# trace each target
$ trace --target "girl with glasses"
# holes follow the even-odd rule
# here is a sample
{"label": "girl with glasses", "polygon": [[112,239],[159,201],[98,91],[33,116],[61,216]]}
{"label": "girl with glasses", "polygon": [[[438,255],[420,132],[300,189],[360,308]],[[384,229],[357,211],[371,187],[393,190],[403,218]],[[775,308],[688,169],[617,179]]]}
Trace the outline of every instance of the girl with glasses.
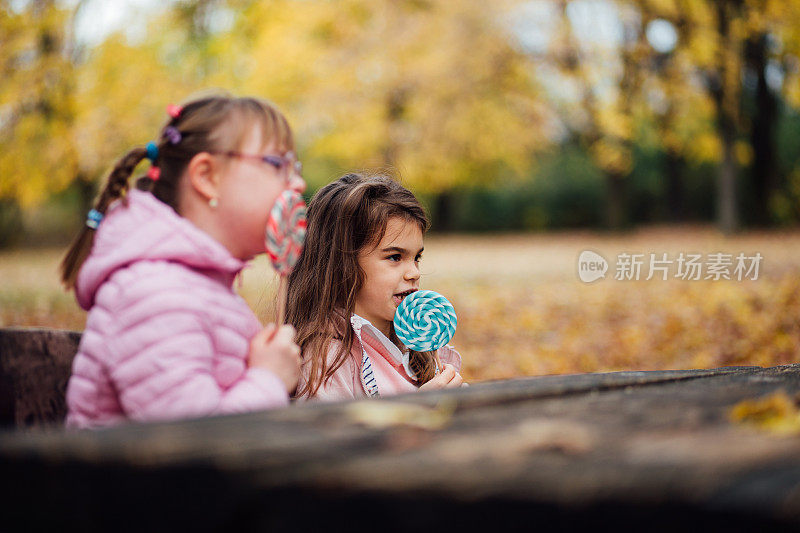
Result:
{"label": "girl with glasses", "polygon": [[[67,389],[68,427],[98,427],[129,421],[166,420],[285,406],[299,378],[299,348],[293,341],[295,330],[290,326],[262,325],[233,288],[233,281],[250,259],[265,251],[264,234],[271,206],[287,187],[302,192],[306,186],[298,171],[292,132],[284,116],[270,103],[257,99],[214,96],[167,108],[170,115],[158,141],[133,149],[121,158],[110,173],[84,227],[62,262],[62,281],[74,291],[79,304],[90,312]],[[152,162],[149,171],[132,189],[129,182],[135,167],[146,158]]]}

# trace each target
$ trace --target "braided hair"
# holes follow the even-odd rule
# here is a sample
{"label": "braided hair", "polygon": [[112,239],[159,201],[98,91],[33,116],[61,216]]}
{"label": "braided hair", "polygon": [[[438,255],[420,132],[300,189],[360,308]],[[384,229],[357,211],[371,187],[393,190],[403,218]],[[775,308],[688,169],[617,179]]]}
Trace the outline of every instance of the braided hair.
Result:
{"label": "braided hair", "polygon": [[[106,182],[93,207],[94,215],[102,217],[116,200],[127,202],[127,193],[130,187],[130,178],[137,166],[146,158],[151,159],[152,167],[146,176],[141,176],[135,184],[138,189],[149,191],[158,199],[180,214],[178,191],[181,178],[193,157],[202,152],[237,150],[244,142],[253,125],[260,125],[263,139],[270,139],[288,150],[294,150],[293,135],[286,119],[274,105],[264,100],[248,97],[235,97],[227,95],[214,95],[192,100],[181,107],[169,106],[170,118],[163,126],[158,140],[150,145],[136,147],[120,158],[107,177]],[[73,289],[81,267],[91,252],[97,225],[87,223],[74,240],[61,263],[61,279],[67,289]]]}

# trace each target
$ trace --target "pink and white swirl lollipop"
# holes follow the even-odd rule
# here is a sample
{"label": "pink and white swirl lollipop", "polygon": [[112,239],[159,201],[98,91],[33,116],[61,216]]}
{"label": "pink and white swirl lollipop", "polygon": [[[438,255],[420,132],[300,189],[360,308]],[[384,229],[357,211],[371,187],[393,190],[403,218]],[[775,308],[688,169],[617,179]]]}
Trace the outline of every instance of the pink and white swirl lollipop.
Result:
{"label": "pink and white swirl lollipop", "polygon": [[280,276],[278,307],[278,325],[283,324],[285,313],[286,299],[288,287],[287,278],[296,264],[302,251],[306,230],[306,205],[301,195],[297,191],[286,189],[276,200],[271,209],[266,229],[265,244],[267,253],[274,268]]}
{"label": "pink and white swirl lollipop", "polygon": [[296,264],[303,246],[306,230],[306,206],[300,194],[295,191],[286,189],[276,200],[271,210],[266,230],[266,250],[274,268],[282,276],[287,276]]}

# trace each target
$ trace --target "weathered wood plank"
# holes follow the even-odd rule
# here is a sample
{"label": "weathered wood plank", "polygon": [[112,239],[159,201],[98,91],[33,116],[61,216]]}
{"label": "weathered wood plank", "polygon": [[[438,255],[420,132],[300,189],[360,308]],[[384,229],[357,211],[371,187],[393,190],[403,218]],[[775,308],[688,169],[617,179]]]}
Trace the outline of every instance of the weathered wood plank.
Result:
{"label": "weathered wood plank", "polygon": [[[162,424],[129,425],[96,432],[66,432],[55,428],[0,432],[0,489],[4,494],[3,525],[42,528],[71,524],[82,530],[202,529],[288,529],[375,527],[384,530],[478,528],[526,530],[542,527],[568,529],[642,526],[659,531],[685,527],[723,530],[796,528],[800,523],[800,437],[780,437],[733,423],[728,415],[735,403],[783,390],[792,395],[800,393],[800,365],[765,369],[751,367],[696,371],[640,372],[539,377],[473,385],[460,390],[410,395],[387,400],[294,406],[280,410]],[[381,427],[364,423],[404,411],[407,423]]]}
{"label": "weathered wood plank", "polygon": [[[730,424],[726,413],[738,401],[782,389],[796,392],[800,372],[795,366],[768,370],[748,369],[685,380],[542,398],[537,396],[537,382],[550,380],[524,380],[532,399],[511,404],[469,406],[469,396],[481,397],[500,384],[475,385],[467,390],[402,398],[426,403],[453,398],[460,404],[446,427],[433,431],[405,426],[375,429],[352,422],[352,404],[301,406],[278,411],[166,424],[129,426],[99,432],[4,434],[0,437],[0,465],[8,473],[0,484],[25,479],[35,493],[59,504],[60,511],[77,520],[73,507],[96,520],[112,520],[105,494],[112,476],[115,496],[139,503],[165,497],[199,524],[289,525],[314,504],[346,522],[353,513],[379,520],[378,508],[395,515],[401,509],[415,509],[424,525],[446,524],[445,516],[471,516],[477,525],[491,521],[474,513],[511,513],[495,518],[509,527],[545,519],[577,527],[594,523],[624,524],[628,517],[647,517],[669,526],[702,522],[738,529],[742,525],[784,526],[800,519],[800,439],[779,438]],[[149,527],[155,518],[144,513],[132,523]],[[63,490],[80,480],[82,491]],[[195,496],[173,498],[178,489]],[[393,525],[411,526],[410,518]],[[366,501],[373,502],[370,510],[361,509]]]}
{"label": "weathered wood plank", "polygon": [[80,333],[76,332],[38,328],[0,328],[0,426],[33,426],[62,423],[66,413],[66,405],[64,397],[73,359],[80,339]]}

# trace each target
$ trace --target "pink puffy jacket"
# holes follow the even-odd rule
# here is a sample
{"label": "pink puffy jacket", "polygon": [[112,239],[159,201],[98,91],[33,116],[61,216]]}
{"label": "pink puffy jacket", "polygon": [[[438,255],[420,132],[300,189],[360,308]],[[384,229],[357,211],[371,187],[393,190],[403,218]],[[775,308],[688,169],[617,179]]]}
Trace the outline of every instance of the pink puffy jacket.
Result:
{"label": "pink puffy jacket", "polygon": [[288,394],[278,376],[262,368],[247,368],[248,341],[263,327],[242,298],[232,288],[233,280],[246,264],[235,258],[219,243],[150,194],[135,190],[128,193],[128,206],[119,201],[112,206],[97,230],[91,254],[80,270],[76,286],[77,303],[89,311],[85,330],[74,362],[67,390],[68,427],[90,427],[110,425],[126,420],[153,421],[263,409],[288,404]]}

